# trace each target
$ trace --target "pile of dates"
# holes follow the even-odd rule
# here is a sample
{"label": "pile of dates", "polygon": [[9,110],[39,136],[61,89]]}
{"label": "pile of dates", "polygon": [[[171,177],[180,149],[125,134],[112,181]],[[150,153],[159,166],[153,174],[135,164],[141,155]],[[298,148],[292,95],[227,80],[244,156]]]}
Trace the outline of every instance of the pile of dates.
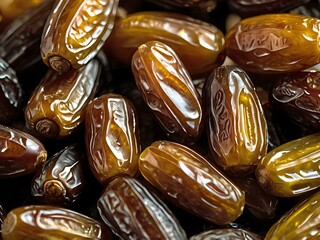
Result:
{"label": "pile of dates", "polygon": [[93,239],[162,239],[183,240],[227,239],[259,240],[320,239],[320,1],[315,0],[91,0],[14,0],[0,2],[0,240]]}

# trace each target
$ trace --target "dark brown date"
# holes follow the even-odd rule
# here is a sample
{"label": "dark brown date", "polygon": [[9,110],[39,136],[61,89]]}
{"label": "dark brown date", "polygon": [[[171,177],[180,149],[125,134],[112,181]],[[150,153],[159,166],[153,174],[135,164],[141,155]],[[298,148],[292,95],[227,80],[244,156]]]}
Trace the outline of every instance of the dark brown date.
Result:
{"label": "dark brown date", "polygon": [[97,205],[100,215],[103,220],[113,231],[117,235],[122,239],[142,239],[149,240],[164,239],[181,240],[188,239],[183,229],[174,215],[164,202],[150,191],[137,180],[130,177],[118,177],[109,184],[102,195],[99,199]]}
{"label": "dark brown date", "polygon": [[218,229],[208,230],[200,233],[191,237],[190,240],[211,240],[215,239],[232,240],[261,240],[264,238],[263,237],[256,234],[247,230],[242,229],[238,228],[233,228],[227,229],[229,228],[225,228],[223,229]]}
{"label": "dark brown date", "polygon": [[132,176],[136,175],[138,171],[138,160],[140,152],[140,143],[138,121],[134,106],[131,101],[121,95],[109,93],[94,99],[87,108],[85,122],[85,137],[87,153],[91,171],[99,182],[104,185],[108,183],[112,178],[118,175],[126,174]]}
{"label": "dark brown date", "polygon": [[1,103],[0,112],[0,124],[7,124],[11,123],[17,119],[20,113],[21,113],[23,92],[20,84],[16,75],[16,73],[10,66],[7,62],[0,58],[0,105]]}
{"label": "dark brown date", "polygon": [[290,73],[283,77],[274,87],[271,92],[271,102],[274,108],[282,114],[289,118],[293,122],[301,126],[314,130],[320,130],[320,72],[297,72],[293,73]]}
{"label": "dark brown date", "polygon": [[172,48],[162,42],[154,41],[150,41],[140,46],[132,58],[132,68],[137,86],[142,94],[145,101],[169,137],[174,140],[191,145],[198,139],[202,129],[202,101],[192,82],[191,78],[182,62]]}
{"label": "dark brown date", "polygon": [[65,240],[75,239],[80,240],[104,240],[111,239],[111,233],[98,221],[74,211],[64,208],[47,205],[29,205],[16,208],[10,211],[7,215],[2,226],[2,236],[4,240],[18,240],[33,239],[50,240],[54,239]]}
{"label": "dark brown date", "polygon": [[29,134],[19,130],[0,125],[0,178],[4,178],[15,177],[29,174],[35,171],[42,163],[46,161],[47,157],[47,152],[41,142],[36,138]]}
{"label": "dark brown date", "polygon": [[67,147],[51,156],[35,174],[31,184],[31,193],[38,201],[42,203],[63,206],[69,206],[78,200],[84,189],[85,184],[84,165],[83,161],[86,161],[84,153],[80,149],[79,145],[74,144]]}
{"label": "dark brown date", "polygon": [[215,69],[206,81],[204,92],[204,98],[206,102],[206,108],[208,116],[207,126],[208,132],[208,138],[210,145],[211,152],[216,162],[225,169],[239,173],[245,173],[254,170],[256,166],[267,152],[267,124],[260,101],[256,93],[253,85],[249,77],[241,68],[232,66],[222,66]]}

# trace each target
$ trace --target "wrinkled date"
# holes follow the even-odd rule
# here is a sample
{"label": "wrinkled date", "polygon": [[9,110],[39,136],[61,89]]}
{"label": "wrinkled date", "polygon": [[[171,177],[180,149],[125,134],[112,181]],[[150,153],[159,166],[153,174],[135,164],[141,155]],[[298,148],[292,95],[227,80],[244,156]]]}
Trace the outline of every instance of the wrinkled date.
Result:
{"label": "wrinkled date", "polygon": [[221,65],[225,58],[225,39],[223,34],[219,29],[212,25],[181,14],[166,12],[159,12],[152,11],[148,12],[141,12],[130,15],[116,22],[115,26],[110,36],[105,45],[106,52],[109,52],[112,58],[117,60],[120,64],[130,65],[132,57],[139,46],[147,42],[156,40],[165,43],[175,51],[192,76],[205,76],[209,73],[217,66]]}
{"label": "wrinkled date", "polygon": [[319,168],[320,140],[320,134],[318,133],[285,143],[271,151],[264,157],[257,167],[256,174],[257,179],[262,188],[270,194],[281,197],[292,197],[306,192],[316,188],[320,187],[320,172]]}
{"label": "wrinkled date", "polygon": [[29,174],[35,171],[37,167],[47,160],[47,152],[41,142],[36,138],[31,135],[26,133],[19,130],[0,125],[0,179],[3,178],[15,177]]}
{"label": "wrinkled date", "polygon": [[191,79],[184,66],[177,55],[169,46],[157,41],[150,41],[140,46],[132,59],[132,68],[137,86],[142,94],[145,101],[156,117],[161,125],[169,136],[181,142],[192,144],[200,135],[202,128],[202,110],[201,99],[194,86]]}
{"label": "wrinkled date", "polygon": [[105,94],[93,100],[89,105],[86,112],[85,125],[85,136],[88,159],[92,172],[96,178],[101,184],[105,185],[114,177],[118,175],[125,174],[133,176],[138,172],[138,160],[140,152],[140,144],[139,131],[136,112],[130,100],[118,94]]}
{"label": "wrinkled date", "polygon": [[97,59],[93,59],[85,66],[78,70],[71,70],[67,73],[63,74],[59,74],[53,70],[49,70],[32,94],[27,104],[25,111],[25,117],[26,125],[40,137],[46,139],[53,139],[66,137],[72,133],[83,121],[85,116],[85,110],[89,103],[94,97],[99,83],[101,68],[100,63]]}
{"label": "wrinkled date", "polygon": [[98,52],[102,47],[105,41],[108,37],[114,25],[116,10],[118,6],[118,0],[99,1],[97,0],[92,1],[78,0],[61,0],[52,10],[45,25],[40,47],[43,61],[54,70],[60,73],[68,72],[72,68],[79,69],[88,63]]}
{"label": "wrinkled date", "polygon": [[222,66],[214,70],[207,80],[204,90],[204,96],[208,118],[207,124],[209,145],[215,161],[226,170],[237,172],[247,172],[252,171],[267,152],[267,126],[266,121],[260,101],[256,93],[253,85],[249,77],[241,68],[230,66]]}
{"label": "wrinkled date", "polygon": [[31,194],[41,203],[64,206],[68,206],[75,202],[80,196],[84,189],[85,182],[84,167],[85,155],[80,149],[78,145],[74,144],[67,147],[51,156],[35,174],[31,184]]}
{"label": "wrinkled date", "polygon": [[157,196],[152,193],[136,179],[128,177],[118,177],[108,185],[106,189],[98,201],[97,205],[100,215],[103,220],[113,231],[117,235],[121,237],[121,239],[127,239],[129,235],[131,239],[144,239],[148,240],[163,239],[173,239],[186,240],[187,237],[183,229],[176,218],[171,211]]}
{"label": "wrinkled date", "polygon": [[305,239],[319,239],[320,235],[319,229],[320,221],[319,217],[320,213],[320,193],[318,192],[313,195],[301,203],[297,205],[290,210],[277,221],[269,230],[266,235],[264,239],[267,240],[284,239],[288,240]]}
{"label": "wrinkled date", "polygon": [[34,239],[39,239],[48,240],[55,239],[68,240],[73,239],[84,240],[88,239],[97,240],[104,240],[111,239],[110,232],[98,221],[76,212],[68,209],[47,205],[29,205],[16,208],[10,211],[6,217],[2,226],[2,236],[4,240],[17,240]]}
{"label": "wrinkled date", "polygon": [[243,192],[231,182],[217,169],[211,165],[208,161],[188,147],[173,142],[163,141],[157,141],[143,151],[140,156],[139,163],[139,168],[142,175],[164,195],[168,199],[178,206],[200,217],[218,225],[225,225],[237,219],[242,213],[245,202],[245,197]]}
{"label": "wrinkled date", "polygon": [[[227,55],[238,65],[247,71],[264,74],[273,73],[282,73],[302,70],[310,67],[320,62],[320,52],[319,43],[320,23],[319,19],[301,15],[287,14],[267,14],[245,19],[231,28],[226,35],[226,47]],[[303,51],[300,47],[303,46]]]}
{"label": "wrinkled date", "polygon": [[271,92],[271,101],[274,107],[282,114],[283,114],[296,124],[303,126],[309,128],[309,129],[320,130],[320,72],[296,72],[294,73],[290,73],[283,77],[273,88]]}
{"label": "wrinkled date", "polygon": [[211,240],[216,239],[235,240],[263,240],[262,236],[260,236],[252,232],[243,229],[237,228],[232,228],[228,229],[227,228],[223,229],[217,229],[205,231],[191,237],[190,240]]}

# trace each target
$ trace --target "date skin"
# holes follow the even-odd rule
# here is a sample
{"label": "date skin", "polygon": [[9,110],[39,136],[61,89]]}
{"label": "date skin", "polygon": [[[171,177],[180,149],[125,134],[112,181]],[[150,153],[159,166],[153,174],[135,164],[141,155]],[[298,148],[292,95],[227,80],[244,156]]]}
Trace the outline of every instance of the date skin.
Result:
{"label": "date skin", "polygon": [[108,94],[105,94],[93,100],[87,108],[85,122],[85,137],[87,154],[91,170],[97,180],[104,186],[116,176],[125,174],[131,176],[135,176],[138,171],[138,160],[140,152],[140,142],[138,121],[135,109],[131,101],[121,95],[112,93]]}
{"label": "date skin", "polygon": [[114,60],[118,63],[126,66],[130,66],[131,60],[133,55],[139,46],[149,41],[160,41],[172,48],[177,54],[189,72],[193,76],[206,76],[216,67],[221,65],[225,58],[225,39],[223,33],[215,26],[199,20],[181,14],[155,11],[148,11],[128,15],[128,16],[116,22],[113,30],[104,47],[105,51],[109,54],[110,58]]}
{"label": "date skin", "polygon": [[25,111],[25,119],[27,127],[32,130],[35,134],[44,139],[61,139],[73,133],[76,129],[84,120],[86,107],[96,94],[100,79],[101,67],[100,63],[97,59],[93,59],[84,67],[78,70],[71,70],[65,74],[59,74],[53,70],[49,70],[32,94],[27,104]]}
{"label": "date skin", "polygon": [[54,239],[65,240],[75,239],[80,240],[90,239],[97,240],[103,240],[112,239],[110,232],[98,221],[74,211],[64,208],[48,205],[28,205],[16,208],[10,211],[7,215],[2,226],[2,236],[4,240],[23,240],[27,239],[34,240],[38,239],[45,240],[50,240]]}
{"label": "date skin", "polygon": [[23,91],[20,83],[16,75],[16,73],[6,61],[0,58],[0,105],[1,103],[0,112],[0,124],[9,124],[16,120],[21,112],[22,104]]}
{"label": "date skin", "polygon": [[207,129],[209,145],[215,162],[216,162],[227,171],[231,171],[238,174],[243,174],[254,171],[257,165],[261,160],[263,156],[267,153],[268,141],[267,124],[260,101],[256,93],[253,85],[249,77],[241,68],[232,66],[222,66],[215,69],[208,78],[204,87],[204,98],[206,103],[207,125]]}
{"label": "date skin", "polygon": [[202,102],[200,97],[192,82],[191,78],[177,54],[167,45],[157,41],[150,41],[140,46],[132,58],[132,69],[137,86],[149,108],[154,114],[162,127],[171,139],[184,143],[193,144],[198,138],[202,131]]}
{"label": "date skin", "polygon": [[79,145],[73,144],[66,147],[60,151],[52,155],[35,174],[31,184],[31,193],[37,200],[39,202],[46,204],[61,206],[70,206],[78,200],[84,189],[85,184],[84,163],[82,162],[86,161],[85,156],[81,150]]}
{"label": "date skin", "polygon": [[97,202],[97,207],[101,217],[103,220],[113,231],[117,235],[122,239],[137,239],[154,240],[159,239],[186,240],[187,238],[186,234],[176,218],[171,211],[160,198],[150,191],[136,179],[129,177],[118,177],[109,184]]}
{"label": "date skin", "polygon": [[266,235],[264,239],[267,240],[277,240],[284,239],[288,240],[305,239],[319,239],[320,235],[319,229],[320,223],[319,217],[320,213],[320,193],[318,192],[305,200],[294,207],[282,216],[269,230]]}
{"label": "date skin", "polygon": [[228,0],[228,5],[231,11],[239,15],[244,18],[250,17],[253,16],[265,14],[274,13],[286,12],[290,10],[298,7],[310,1],[311,0],[256,0]]}
{"label": "date skin", "polygon": [[177,143],[166,141],[157,141],[153,143],[142,152],[139,159],[139,168],[142,175],[158,190],[170,201],[177,206],[210,222],[219,225],[225,225],[237,219],[242,213],[245,201],[244,193],[204,158],[191,149],[183,145]]}
{"label": "date skin", "polygon": [[193,236],[191,236],[190,240],[211,240],[215,239],[232,240],[263,240],[262,236],[260,236],[252,232],[239,228],[233,228],[227,229],[229,228],[224,228],[222,229],[216,229],[205,231]]}
{"label": "date skin", "polygon": [[0,124],[0,179],[5,178],[16,177],[26,175],[35,172],[36,168],[46,161],[47,157],[47,151],[39,140],[31,135],[25,132],[12,128]]}
{"label": "date skin", "polygon": [[292,73],[288,73],[278,81],[273,88],[271,92],[271,98],[272,106],[280,113],[286,116],[293,122],[301,126],[314,130],[320,130],[320,72],[296,72]]}
{"label": "date skin", "polygon": [[[284,73],[303,70],[313,66],[320,62],[319,34],[320,32],[320,20],[316,18],[301,15],[289,14],[267,14],[244,19],[230,29],[226,35],[226,48],[227,56],[231,58],[238,66],[249,72],[265,74]],[[303,51],[300,49],[303,45]]]}
{"label": "date skin", "polygon": [[283,144],[271,151],[264,157],[257,167],[256,172],[256,178],[263,189],[270,194],[281,197],[293,197],[320,187],[319,152],[320,154],[320,133],[306,136]]}

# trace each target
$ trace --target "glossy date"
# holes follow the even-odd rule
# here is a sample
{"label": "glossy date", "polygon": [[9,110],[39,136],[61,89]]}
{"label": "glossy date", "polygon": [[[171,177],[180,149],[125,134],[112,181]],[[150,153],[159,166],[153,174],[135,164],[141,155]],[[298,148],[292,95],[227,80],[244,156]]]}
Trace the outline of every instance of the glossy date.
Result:
{"label": "glossy date", "polygon": [[234,240],[261,240],[264,238],[263,237],[250,231],[238,228],[231,228],[229,229],[226,228],[222,229],[216,229],[205,231],[193,236],[191,236],[190,240],[211,240],[215,239]]}

